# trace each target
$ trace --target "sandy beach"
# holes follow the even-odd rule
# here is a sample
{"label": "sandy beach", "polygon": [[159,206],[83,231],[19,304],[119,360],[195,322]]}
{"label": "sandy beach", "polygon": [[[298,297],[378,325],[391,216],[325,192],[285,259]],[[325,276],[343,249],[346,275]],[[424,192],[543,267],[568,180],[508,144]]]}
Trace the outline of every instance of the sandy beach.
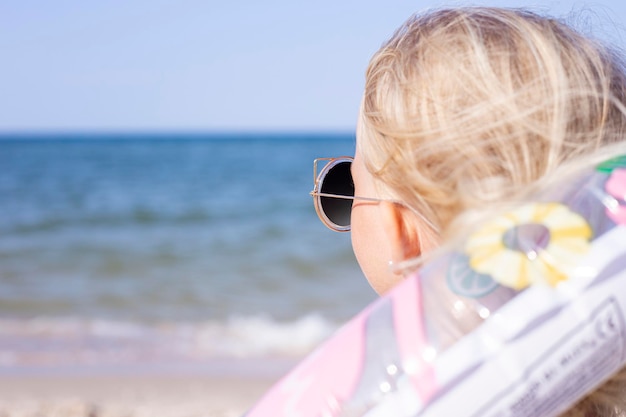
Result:
{"label": "sandy beach", "polygon": [[242,416],[275,381],[268,378],[221,378],[197,376],[144,375],[140,376],[44,376],[0,376],[0,417],[235,417]]}

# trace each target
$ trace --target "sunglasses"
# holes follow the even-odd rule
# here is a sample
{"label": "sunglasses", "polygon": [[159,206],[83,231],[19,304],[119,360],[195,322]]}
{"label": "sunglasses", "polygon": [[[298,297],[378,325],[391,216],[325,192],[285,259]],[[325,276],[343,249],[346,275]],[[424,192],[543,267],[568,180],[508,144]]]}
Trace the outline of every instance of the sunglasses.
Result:
{"label": "sunglasses", "polygon": [[[351,227],[351,212],[354,199],[369,201],[380,202],[380,199],[354,196],[354,185],[351,173],[352,157],[345,156],[336,158],[319,158],[314,160],[314,189],[309,193],[314,199],[314,205],[317,213],[320,219],[326,226],[332,230],[340,232],[350,231]],[[325,164],[318,175],[318,163],[325,162]]]}

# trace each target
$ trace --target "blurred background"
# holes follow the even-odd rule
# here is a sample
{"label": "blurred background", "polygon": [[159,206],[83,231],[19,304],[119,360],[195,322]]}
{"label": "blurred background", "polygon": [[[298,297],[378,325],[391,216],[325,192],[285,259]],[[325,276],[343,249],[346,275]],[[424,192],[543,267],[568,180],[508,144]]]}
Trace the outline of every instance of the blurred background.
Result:
{"label": "blurred background", "polygon": [[11,1],[0,2],[0,315],[0,372],[153,367],[190,368],[225,374],[261,366],[267,358],[299,358],[375,298],[351,254],[350,235],[330,232],[317,219],[309,193],[313,186],[312,159],[354,153],[354,133],[365,68],[371,56],[408,16],[423,9],[445,5],[480,4],[528,8],[567,20],[581,30],[622,48],[626,3],[618,1],[498,1],[469,3],[426,1],[321,1],[305,3],[281,0],[228,2],[145,0],[131,2]]}

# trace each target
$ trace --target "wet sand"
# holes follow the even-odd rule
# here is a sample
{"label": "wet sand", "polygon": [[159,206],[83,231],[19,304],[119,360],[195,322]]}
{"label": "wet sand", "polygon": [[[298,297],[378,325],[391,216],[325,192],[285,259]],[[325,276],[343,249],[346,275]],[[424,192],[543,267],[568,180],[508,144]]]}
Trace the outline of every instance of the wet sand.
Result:
{"label": "wet sand", "polygon": [[47,376],[0,376],[0,417],[239,417],[254,404],[269,387],[275,382],[275,378],[267,378],[255,377],[251,378],[155,375],[125,376],[45,375]]}

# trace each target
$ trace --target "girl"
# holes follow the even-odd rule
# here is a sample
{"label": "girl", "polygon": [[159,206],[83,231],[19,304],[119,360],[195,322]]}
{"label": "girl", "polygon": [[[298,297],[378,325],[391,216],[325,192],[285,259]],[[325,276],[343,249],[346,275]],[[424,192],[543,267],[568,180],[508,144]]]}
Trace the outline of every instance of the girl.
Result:
{"label": "girl", "polygon": [[[622,60],[614,51],[575,31],[560,21],[525,11],[493,8],[459,8],[432,12],[410,18],[373,57],[368,68],[357,133],[357,145],[353,162],[348,158],[331,160],[330,165],[350,169],[354,182],[354,200],[339,204],[352,204],[351,218],[340,220],[327,215],[332,194],[345,194],[331,188],[317,191],[319,206],[326,197],[327,207],[317,209],[322,219],[335,230],[351,230],[354,252],[368,280],[378,293],[384,294],[418,265],[457,238],[466,235],[476,221],[524,199],[529,193],[552,183],[554,178],[595,165],[604,160],[626,152],[626,77]],[[626,416],[626,373],[624,369],[570,410],[568,416]],[[473,318],[460,316],[458,320],[459,337],[475,326]],[[473,322],[465,327],[463,320]]]}

